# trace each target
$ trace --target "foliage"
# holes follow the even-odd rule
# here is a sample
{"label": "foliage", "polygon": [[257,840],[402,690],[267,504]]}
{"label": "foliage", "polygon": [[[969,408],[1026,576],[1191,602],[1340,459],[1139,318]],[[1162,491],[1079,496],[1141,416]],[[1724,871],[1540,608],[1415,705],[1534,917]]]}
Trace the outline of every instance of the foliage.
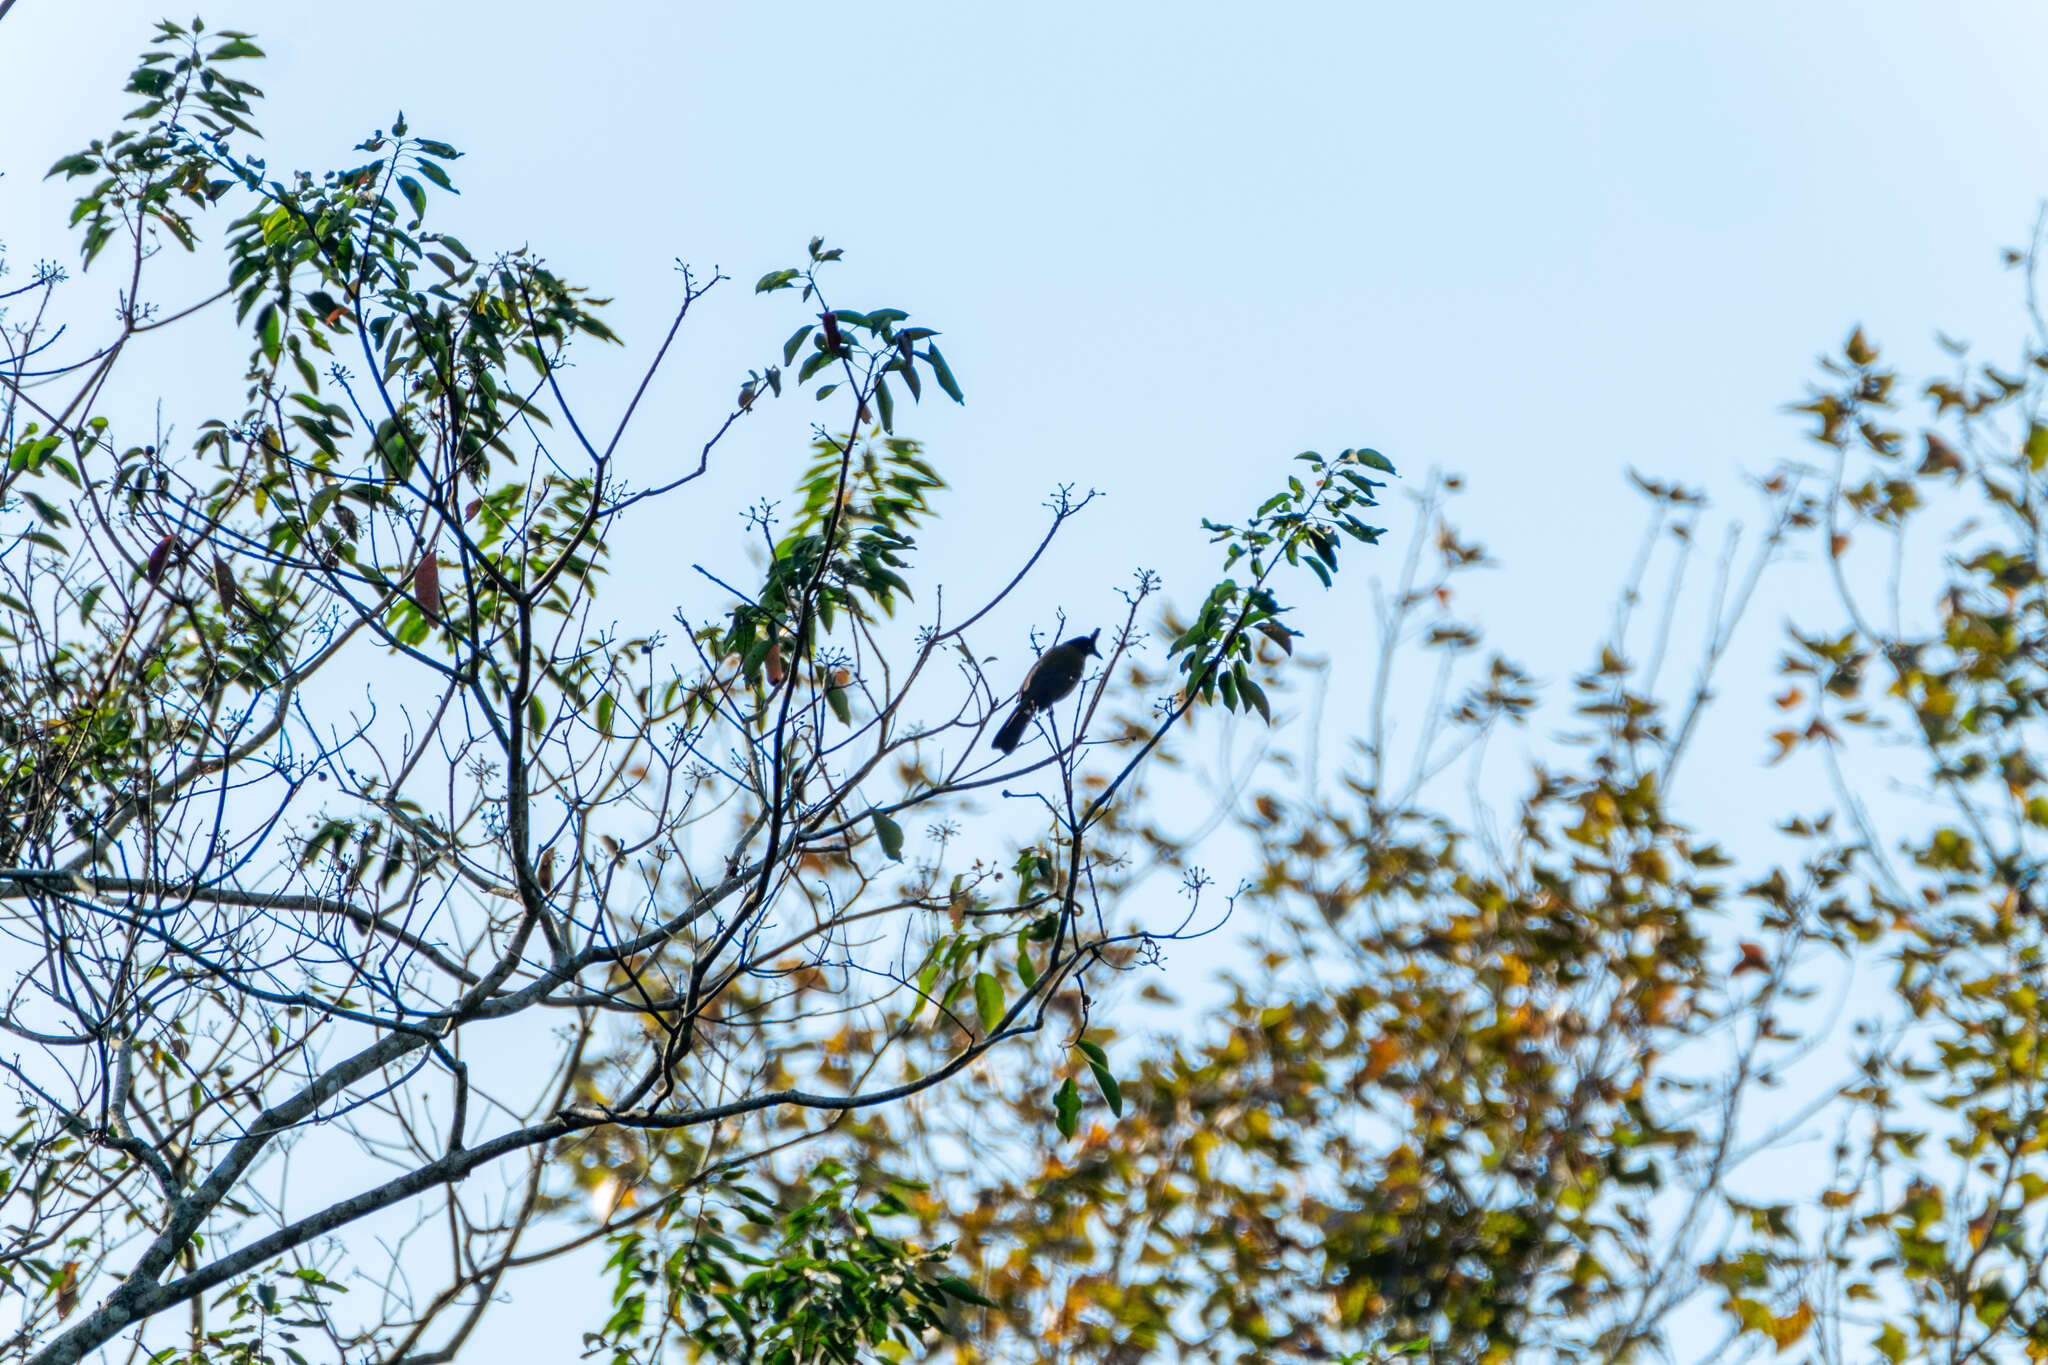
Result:
{"label": "foliage", "polygon": [[[1157,575],[1139,570],[1050,751],[997,759],[985,739],[1028,660],[993,652],[993,619],[1094,494],[1055,490],[1043,536],[1006,588],[961,614],[917,544],[953,476],[899,427],[902,396],[964,398],[934,331],[898,308],[839,309],[825,295],[841,252],[813,239],[804,262],[760,279],[761,305],[808,316],[665,482],[635,483],[635,420],[695,303],[724,281],[683,271],[674,323],[602,427],[569,388],[601,383],[616,337],[599,300],[533,250],[477,250],[439,226],[461,152],[394,119],[330,172],[276,171],[254,151],[253,39],[165,22],[129,86],[143,98],[120,129],[50,170],[79,187],[80,269],[120,272],[113,333],[75,354],[62,268],[15,290],[1,417],[0,920],[14,945],[0,1025],[28,1050],[0,1061],[20,1105],[1,1184],[0,1286],[21,1298],[22,1328],[0,1355],[67,1363],[124,1339],[161,1359],[452,1359],[515,1270],[612,1236],[618,1311],[591,1341],[627,1360],[682,1342],[702,1353],[813,1360],[910,1347],[977,1298],[912,1231],[906,1188],[808,1145],[982,1070],[1031,1064],[1025,1041],[1053,1026],[1114,1103],[1118,1078],[1076,1030],[1106,972],[1187,928],[1117,899],[1151,755],[1199,701],[1248,704],[1247,632],[1271,633],[1300,562],[1327,584],[1333,534],[1365,539],[1379,456],[1320,459],[1233,536],[1264,549],[1250,585],[1219,584],[1198,630],[1142,665]],[[789,518],[758,504],[738,545],[703,480],[728,432],[806,388],[822,404]],[[247,336],[238,408],[167,394],[158,424],[131,342],[168,328],[200,340],[215,319]],[[706,609],[671,582],[680,635],[609,623],[650,609],[608,581],[635,536],[683,522],[702,531]],[[220,287],[193,301],[158,303],[163,261],[224,247]],[[997,785],[1041,794],[1031,845],[972,803]],[[438,1284],[379,1251],[368,1229],[406,1239],[446,1229]],[[606,1219],[592,1234],[547,1218],[585,1199]],[[287,1177],[312,1161],[324,1179],[309,1199]],[[1132,696],[1136,668],[1169,696]]]}
{"label": "foliage", "polygon": [[[944,1325],[941,1310],[948,1301],[987,1302],[957,1277],[942,1273],[944,1257],[877,1234],[873,1219],[905,1212],[897,1193],[885,1190],[864,1206],[852,1174],[837,1162],[824,1161],[807,1173],[801,1203],[783,1191],[778,1200],[727,1175],[691,1196],[670,1195],[649,1230],[659,1234],[687,1215],[686,1231],[669,1251],[640,1229],[620,1234],[607,1269],[616,1272],[612,1319],[587,1342],[594,1349],[610,1346],[614,1365],[661,1359],[673,1333],[702,1357],[785,1365],[801,1362],[853,1362],[866,1357],[867,1347],[896,1358]],[[764,1241],[770,1254],[758,1256],[743,1247]]]}
{"label": "foliage", "polygon": [[[1369,545],[1384,456],[1307,453],[1249,516],[1207,523],[1222,569],[1183,619],[1144,569],[1123,590],[1102,669],[1049,719],[1051,749],[990,762],[985,738],[1026,660],[991,654],[990,612],[1022,587],[1094,495],[1062,487],[1012,585],[962,613],[918,545],[961,473],[902,429],[908,400],[965,398],[934,330],[901,309],[829,303],[841,252],[820,241],[754,286],[764,308],[795,307],[685,469],[636,486],[633,418],[708,280],[685,272],[675,323],[604,429],[570,401],[567,362],[620,348],[597,300],[531,250],[478,253],[437,227],[460,154],[395,120],[339,171],[276,176],[253,154],[252,39],[166,24],[129,87],[142,101],[122,130],[52,168],[78,184],[81,266],[125,272],[115,333],[73,360],[58,355],[62,269],[16,289],[1,440],[0,923],[26,951],[0,1020],[26,1050],[0,1062],[21,1105],[0,1157],[0,1288],[23,1306],[11,1357],[68,1362],[128,1335],[160,1360],[452,1359],[518,1270],[602,1242],[612,1311],[585,1339],[611,1360],[1269,1361],[2048,1358],[2048,1097],[2041,1062],[2048,528],[2048,318],[2009,370],[1970,358],[1915,390],[1857,330],[1798,408],[1819,452],[1760,481],[1761,521],[1701,575],[1710,511],[1695,491],[1647,479],[1643,547],[1564,699],[1482,643],[1464,585],[1493,561],[1449,520],[1453,478],[1423,488],[1360,687],[1297,652],[1292,586],[1333,583],[1344,541]],[[135,438],[129,342],[218,311],[249,335],[243,407]],[[827,414],[728,548],[701,482],[728,431],[807,389]],[[679,607],[680,636],[608,626],[635,527],[680,516],[704,531],[708,608]],[[1763,737],[1728,730],[1766,688],[1731,671],[1762,604],[1811,601],[1812,577],[1834,605],[1788,626]],[[1196,988],[1156,974],[1169,943],[1224,929],[1245,946],[1174,1034],[1141,1027]],[[447,1232],[445,1279],[422,1290],[358,1240],[379,1216]],[[159,252],[225,244],[224,286],[188,306],[152,302]],[[265,1178],[302,1144],[349,1186],[317,1209],[271,1202]],[[1774,769],[1750,791],[1702,792],[1702,748],[1758,741]],[[1208,871],[1221,827],[1254,872],[1219,903]],[[1351,752],[1335,765],[1312,725],[1340,697]],[[1029,797],[1028,835],[975,804],[993,790]]]}
{"label": "foliage", "polygon": [[[1196,1037],[1123,1041],[1122,1123],[1101,1113],[1071,1148],[1031,1153],[1031,1096],[997,1083],[943,1140],[878,1123],[858,1137],[866,1160],[930,1168],[938,1195],[919,1204],[929,1236],[953,1241],[973,1283],[1005,1309],[951,1347],[957,1359],[1382,1359],[1420,1351],[1445,1359],[1624,1354],[1659,1330],[1669,1269],[1686,1253],[1667,1239],[1673,1198],[1707,1206],[1723,1193],[1735,1116],[1688,1113],[1722,1076],[1686,1077],[1688,1052],[1770,1011],[1769,993],[1734,995],[1714,937],[1729,900],[1728,853],[1677,824],[1663,794],[1691,718],[1672,728],[1616,645],[1578,684],[1584,735],[1571,766],[1543,768],[1510,812],[1459,817],[1430,803],[1433,778],[1455,762],[1487,773],[1489,737],[1526,719],[1539,699],[1525,672],[1496,656],[1461,695],[1439,682],[1412,773],[1396,769],[1374,724],[1336,791],[1254,789],[1237,812],[1240,829],[1260,851],[1261,871],[1237,897],[1258,948],[1255,970],[1233,973]],[[1441,485],[1426,499],[1405,574],[1383,604],[1382,668],[1394,670],[1414,643],[1450,662],[1473,655],[1478,633],[1448,614],[1458,578],[1490,562],[1443,519]],[[1778,493],[1757,555],[1762,565],[1807,512],[1796,493]],[[1697,520],[1698,502],[1681,490],[1657,489],[1651,540]],[[1740,1065],[1758,1077],[1782,1059],[1768,1034],[1743,1044]],[[946,1151],[1016,1151],[999,1180],[985,1159],[955,1166]],[[1268,767],[1270,777],[1314,771],[1305,754]],[[1715,623],[1724,642],[1737,612]],[[1425,544],[1438,564],[1419,572]]]}
{"label": "foliage", "polygon": [[[880,1115],[844,1138],[864,1162],[928,1179],[914,1211],[994,1309],[963,1309],[941,1355],[963,1361],[1788,1359],[1930,1361],[2048,1358],[2048,1094],[2041,1077],[2043,922],[2038,881],[2048,788],[2041,762],[2048,613],[2040,562],[2048,473],[2046,320],[2029,315],[2034,340],[2012,370],[1955,355],[1955,373],[1925,382],[1918,426],[1902,418],[1910,387],[1859,330],[1801,405],[1823,460],[1791,462],[1759,483],[1764,515],[1743,550],[1732,532],[1703,595],[1690,566],[1709,520],[1697,493],[1643,479],[1651,523],[1593,663],[1574,679],[1567,732],[1526,771],[1498,754],[1497,734],[1545,713],[1541,689],[1454,612],[1463,576],[1492,562],[1444,518],[1448,479],[1423,495],[1403,574],[1379,600],[1376,676],[1365,688],[1329,681],[1304,711],[1355,696],[1353,762],[1324,780],[1312,752],[1272,753],[1232,810],[1261,867],[1236,900],[1250,951],[1190,1031],[1151,1037],[1088,1029],[1120,1062],[1115,1096],[1091,1105],[1077,1084],[1096,1054],[1041,1052],[1063,1071],[1063,1144],[1043,1143],[1040,1094],[1011,1076],[983,1076],[946,1111]],[[1763,755],[1778,767],[1740,793],[1687,792],[1700,744],[1729,742],[1714,702],[1761,680],[1727,676],[1742,624],[1762,601],[1799,600],[1802,574],[1831,590],[1839,618],[1789,622]],[[1200,851],[1155,827],[1146,836],[1169,868]],[[1691,674],[1665,681],[1686,631],[1697,631]],[[1679,815],[1687,807],[1717,812],[1711,838]]]}

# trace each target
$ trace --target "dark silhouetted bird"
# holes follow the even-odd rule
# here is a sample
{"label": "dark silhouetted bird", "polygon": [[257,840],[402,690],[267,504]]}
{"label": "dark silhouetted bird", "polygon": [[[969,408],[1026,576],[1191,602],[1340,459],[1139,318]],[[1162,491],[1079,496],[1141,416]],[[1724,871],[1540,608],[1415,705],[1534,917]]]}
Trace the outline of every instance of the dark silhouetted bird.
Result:
{"label": "dark silhouetted bird", "polygon": [[1017,746],[1034,715],[1070,694],[1078,684],[1091,657],[1099,657],[1096,642],[1100,632],[1098,628],[1086,636],[1078,636],[1047,649],[1032,666],[1019,690],[1017,706],[993,738],[993,747],[1006,755]]}

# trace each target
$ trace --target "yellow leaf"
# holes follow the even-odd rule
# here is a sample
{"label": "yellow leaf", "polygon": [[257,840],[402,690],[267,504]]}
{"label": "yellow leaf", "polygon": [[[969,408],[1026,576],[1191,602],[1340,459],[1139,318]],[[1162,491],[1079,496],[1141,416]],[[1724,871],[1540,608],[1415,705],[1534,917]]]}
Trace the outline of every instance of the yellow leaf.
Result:
{"label": "yellow leaf", "polygon": [[1772,1319],[1771,1334],[1778,1351],[1782,1353],[1798,1342],[1809,1330],[1816,1316],[1810,1302],[1803,1300],[1792,1313]]}

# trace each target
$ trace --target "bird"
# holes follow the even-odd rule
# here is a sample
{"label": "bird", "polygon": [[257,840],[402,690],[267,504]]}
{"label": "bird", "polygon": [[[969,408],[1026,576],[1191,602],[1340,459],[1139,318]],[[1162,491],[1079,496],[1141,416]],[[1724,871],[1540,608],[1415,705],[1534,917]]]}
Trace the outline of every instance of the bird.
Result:
{"label": "bird", "polygon": [[1047,649],[1032,666],[1019,689],[1017,705],[993,739],[993,748],[1007,755],[1017,746],[1033,716],[1070,694],[1079,683],[1090,657],[1100,657],[1097,648],[1098,629],[1085,636],[1077,636]]}

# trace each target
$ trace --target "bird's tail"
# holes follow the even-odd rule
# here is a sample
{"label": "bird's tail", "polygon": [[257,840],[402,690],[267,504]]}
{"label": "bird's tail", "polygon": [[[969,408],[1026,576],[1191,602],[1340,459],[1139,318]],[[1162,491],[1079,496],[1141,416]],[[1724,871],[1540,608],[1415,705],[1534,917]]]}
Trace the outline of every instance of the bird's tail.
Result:
{"label": "bird's tail", "polygon": [[1028,704],[1020,701],[1009,717],[993,738],[993,747],[1001,753],[1008,754],[1019,744],[1034,712]]}

